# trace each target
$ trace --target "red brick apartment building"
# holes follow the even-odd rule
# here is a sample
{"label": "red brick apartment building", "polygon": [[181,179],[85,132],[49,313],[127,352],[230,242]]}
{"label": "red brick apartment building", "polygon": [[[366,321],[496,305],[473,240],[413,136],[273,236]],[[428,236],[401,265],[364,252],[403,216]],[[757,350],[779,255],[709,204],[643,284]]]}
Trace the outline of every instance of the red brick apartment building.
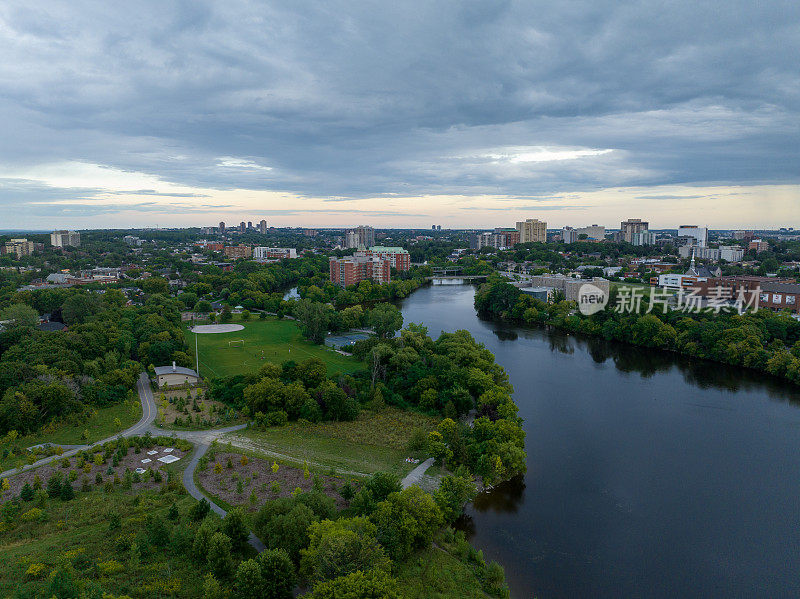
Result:
{"label": "red brick apartment building", "polygon": [[374,256],[354,255],[355,256],[338,259],[332,256],[329,261],[331,282],[342,287],[346,287],[358,283],[363,280],[372,280],[378,283],[385,283],[390,281],[391,265],[389,260]]}
{"label": "red brick apartment building", "polygon": [[244,245],[239,245],[237,246],[226,246],[224,249],[224,253],[226,257],[235,258],[252,258],[252,247]]}
{"label": "red brick apartment building", "polygon": [[758,309],[768,309],[774,311],[788,310],[793,313],[800,313],[800,285],[792,279],[781,279],[770,277],[746,276],[728,276],[709,279],[696,283],[696,287],[700,289],[699,294],[705,297],[717,295],[717,289],[722,288],[720,296],[736,300],[741,290],[743,292],[745,300],[749,300],[752,293],[758,291]]}
{"label": "red brick apartment building", "polygon": [[383,259],[389,260],[391,267],[399,271],[406,271],[410,269],[410,256],[409,252],[402,248],[398,247],[391,247],[375,246],[365,250],[356,252],[355,256],[377,257]]}

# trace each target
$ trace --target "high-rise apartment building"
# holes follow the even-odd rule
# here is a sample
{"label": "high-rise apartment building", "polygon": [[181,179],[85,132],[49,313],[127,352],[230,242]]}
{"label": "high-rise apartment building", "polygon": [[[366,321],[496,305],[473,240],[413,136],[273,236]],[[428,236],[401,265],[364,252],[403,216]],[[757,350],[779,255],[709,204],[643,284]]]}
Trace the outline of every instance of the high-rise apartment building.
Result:
{"label": "high-rise apartment building", "polygon": [[80,247],[80,233],[74,231],[60,230],[51,233],[51,245],[55,247],[65,247],[69,246],[76,247]]}
{"label": "high-rise apartment building", "polygon": [[574,243],[578,241],[578,231],[570,226],[563,226],[561,232],[562,241],[566,244]]}
{"label": "high-rise apartment building", "polygon": [[629,219],[620,223],[620,240],[629,243],[634,243],[634,235],[648,231],[649,227],[649,223],[640,219]]}
{"label": "high-rise apartment building", "polygon": [[334,257],[329,258],[330,279],[333,284],[345,287],[356,284],[363,280],[371,280],[377,283],[385,283],[390,281],[391,271],[391,265],[389,260],[380,258],[376,256],[367,256],[362,254],[338,259]]}
{"label": "high-rise apartment building", "polygon": [[694,225],[680,225],[677,232],[678,237],[691,237],[695,239],[695,245],[702,247],[706,247],[708,240],[708,227],[701,227]]}
{"label": "high-rise apartment building", "polygon": [[243,221],[241,221],[239,227],[239,229],[240,233],[244,233],[246,230],[246,223]]}
{"label": "high-rise apartment building", "polygon": [[370,226],[361,225],[355,228],[347,230],[345,238],[346,246],[348,248],[358,248],[365,249],[375,245],[375,233],[374,228]]}
{"label": "high-rise apartment building", "polygon": [[353,255],[357,256],[361,255],[369,257],[377,257],[389,261],[391,267],[399,271],[406,271],[410,269],[410,256],[409,252],[401,247],[394,247],[374,246],[365,250],[357,252]]}
{"label": "high-rise apartment building", "polygon": [[536,219],[526,219],[525,221],[517,222],[516,224],[516,228],[519,233],[519,243],[541,242],[543,243],[547,241],[547,223]]}
{"label": "high-rise apartment building", "polygon": [[3,254],[14,254],[18,258],[25,256],[29,256],[36,251],[43,251],[44,247],[44,243],[38,243],[22,238],[13,238],[3,246]]}
{"label": "high-rise apartment building", "polygon": [[219,233],[224,234],[226,229],[225,223],[221,221],[219,224]]}
{"label": "high-rise apartment building", "polygon": [[267,221],[263,219],[262,219],[259,224],[259,230],[261,234],[266,234],[267,232]]}

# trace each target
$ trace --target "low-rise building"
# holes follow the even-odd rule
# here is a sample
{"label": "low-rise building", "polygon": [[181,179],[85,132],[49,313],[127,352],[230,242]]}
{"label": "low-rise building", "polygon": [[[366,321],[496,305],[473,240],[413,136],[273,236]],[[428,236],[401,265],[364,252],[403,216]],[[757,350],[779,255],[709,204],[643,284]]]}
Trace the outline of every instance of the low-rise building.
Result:
{"label": "low-rise building", "polygon": [[159,387],[178,386],[186,384],[193,385],[198,384],[200,378],[197,372],[193,369],[177,366],[174,361],[171,366],[160,366],[154,368],[157,379],[157,383]]}
{"label": "low-rise building", "polygon": [[295,248],[280,248],[256,247],[253,250],[253,258],[256,260],[266,260],[289,259],[297,258],[297,253]]}
{"label": "low-rise building", "polygon": [[590,283],[604,292],[607,297],[610,292],[610,283],[607,279],[596,277],[589,279],[579,279],[567,277],[563,275],[533,275],[529,280],[532,288],[538,288],[544,287],[562,291],[566,299],[570,301],[578,301],[581,287],[585,284]]}
{"label": "low-rise building", "polygon": [[229,258],[237,259],[244,258],[252,258],[253,250],[251,246],[241,244],[237,246],[225,246],[223,251],[225,256]]}
{"label": "low-rise building", "polygon": [[759,309],[766,309],[778,312],[786,310],[795,314],[800,313],[800,286],[792,279],[785,279],[746,275],[738,275],[712,278],[697,284],[698,294],[704,297],[712,297],[733,300],[742,299],[743,302],[750,302]]}
{"label": "low-rise building", "polygon": [[758,253],[769,251],[770,248],[768,242],[764,241],[760,239],[754,239],[749,242],[748,247],[749,250],[754,250]]}

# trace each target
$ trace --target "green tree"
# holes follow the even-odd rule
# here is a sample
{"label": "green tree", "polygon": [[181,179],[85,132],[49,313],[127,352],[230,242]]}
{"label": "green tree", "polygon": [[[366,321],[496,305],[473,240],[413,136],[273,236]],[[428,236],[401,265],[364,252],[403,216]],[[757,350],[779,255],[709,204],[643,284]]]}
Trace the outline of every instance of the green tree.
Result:
{"label": "green tree", "polygon": [[71,483],[67,479],[61,484],[60,495],[61,500],[66,501],[71,501],[74,497],[74,490]]}
{"label": "green tree", "polygon": [[225,580],[231,578],[233,573],[232,546],[230,538],[222,532],[216,532],[211,537],[209,543],[207,557],[207,563],[209,568],[216,578]]}
{"label": "green tree", "polygon": [[230,538],[232,546],[235,551],[242,551],[246,545],[249,533],[246,521],[245,511],[241,508],[233,508],[227,514],[222,523],[222,532]]}
{"label": "green tree", "polygon": [[262,575],[262,570],[257,561],[253,559],[249,559],[240,563],[236,570],[234,586],[235,596],[238,599],[262,599],[264,596],[264,579]]}
{"label": "green tree", "polygon": [[434,500],[441,511],[445,522],[450,523],[454,522],[461,514],[463,510],[463,506],[469,501],[473,499],[476,493],[476,486],[473,478],[466,470],[462,470],[455,475],[450,475],[446,476],[441,480],[440,485],[434,495]]}
{"label": "green tree", "polygon": [[26,482],[23,487],[20,493],[20,498],[24,501],[28,502],[33,500],[34,496],[34,492],[32,488],[28,482]]}
{"label": "green tree", "polygon": [[294,314],[297,319],[304,336],[314,343],[319,344],[323,343],[327,332],[330,320],[330,309],[324,304],[317,302],[313,302],[307,299],[302,299],[294,303]]}
{"label": "green tree", "polygon": [[415,485],[396,493],[392,493],[385,501],[380,503],[371,517],[377,528],[377,539],[387,550],[393,559],[401,561],[409,556],[415,551],[429,546],[434,534],[443,523],[442,514],[432,497]]}
{"label": "green tree", "polygon": [[402,328],[403,322],[403,318],[402,314],[398,308],[391,304],[385,303],[381,303],[371,310],[369,314],[369,322],[379,337],[384,338],[388,338],[393,337],[396,332]]}
{"label": "green tree", "polygon": [[358,571],[330,581],[318,583],[308,595],[309,599],[399,599],[403,598],[396,580],[386,573],[380,570],[367,571],[369,572]]}
{"label": "green tree", "polygon": [[301,569],[305,577],[314,582],[329,580],[352,573],[359,570],[364,571],[378,569],[388,573],[391,569],[391,561],[383,548],[376,540],[376,527],[366,518],[360,517],[351,519],[327,520],[312,524],[309,528],[309,548],[302,550]]}
{"label": "green tree", "polygon": [[9,306],[0,312],[0,321],[8,321],[5,326],[8,330],[23,329],[31,329],[36,327],[39,322],[39,314],[35,309],[25,304],[17,303]]}
{"label": "green tree", "polygon": [[257,560],[261,567],[262,577],[264,581],[263,593],[261,597],[265,599],[288,599],[292,597],[296,579],[294,566],[288,553],[282,549],[269,549],[260,553]]}
{"label": "green tree", "polygon": [[67,298],[62,306],[62,317],[65,323],[70,326],[86,322],[90,317],[98,312],[100,307],[98,298],[93,294],[82,292],[75,292]]}

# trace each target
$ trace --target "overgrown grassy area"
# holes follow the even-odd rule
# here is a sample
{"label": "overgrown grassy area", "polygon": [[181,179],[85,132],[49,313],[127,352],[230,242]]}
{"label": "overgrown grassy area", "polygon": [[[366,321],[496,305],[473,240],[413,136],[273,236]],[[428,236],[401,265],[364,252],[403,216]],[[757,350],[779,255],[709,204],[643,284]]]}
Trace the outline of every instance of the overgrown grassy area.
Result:
{"label": "overgrown grassy area", "polygon": [[[147,547],[147,542],[136,543],[139,536],[144,535],[148,516],[165,515],[174,501],[181,516],[177,524],[170,524],[170,535],[187,534],[189,530],[187,513],[194,500],[178,491],[157,492],[149,491],[133,495],[117,491],[110,494],[95,490],[89,493],[78,493],[75,499],[66,502],[59,499],[47,499],[37,507],[31,502],[23,503],[22,512],[11,524],[0,524],[0,596],[10,596],[20,587],[26,589],[18,596],[74,596],[62,593],[71,583],[89,585],[115,595],[129,595],[133,597],[202,597],[202,578],[197,575],[197,566],[191,559],[177,554],[174,546],[159,550]],[[52,573],[58,569],[61,593],[54,593]],[[33,516],[21,515],[37,509],[42,513],[33,512]],[[113,521],[119,516],[118,527]]]}
{"label": "overgrown grassy area", "polygon": [[451,599],[457,597],[461,599],[486,599],[491,597],[483,591],[480,582],[471,568],[443,550],[433,546],[419,553],[398,566],[397,577],[405,596],[417,599]]}
{"label": "overgrown grassy area", "polygon": [[[96,409],[81,422],[70,424],[52,424],[35,433],[19,437],[14,441],[13,445],[20,448],[25,448],[45,443],[50,443],[54,445],[81,445],[112,437],[117,433],[130,427],[140,419],[142,414],[141,403],[138,399],[118,404],[109,407]],[[10,469],[26,463],[26,455],[10,455],[4,456],[6,450],[11,448],[4,446],[0,446],[0,471]]]}
{"label": "overgrown grassy area", "polygon": [[225,436],[222,441],[230,440],[233,445],[255,456],[266,457],[294,466],[301,466],[307,461],[310,469],[325,473],[333,470],[340,474],[353,475],[368,475],[378,471],[388,471],[403,477],[415,466],[404,461],[406,457],[420,457],[406,449],[412,432],[418,428],[427,432],[435,429],[438,419],[414,412],[388,407],[378,412],[363,411],[355,421],[349,422],[304,423],[296,422],[280,427],[272,427],[264,431],[253,429],[238,431]]}
{"label": "overgrown grassy area", "polygon": [[[262,320],[255,316],[243,322],[238,315],[234,315],[234,323],[243,325],[245,329],[229,333],[199,334],[197,338],[200,358],[200,372],[203,377],[222,377],[255,372],[267,361],[280,364],[287,360],[303,361],[311,357],[318,357],[326,364],[329,374],[356,371],[364,365],[358,361],[321,346],[315,345],[304,339],[296,323],[291,320],[278,320],[275,316]],[[188,346],[194,357],[195,335],[187,324],[184,329]],[[245,343],[228,343],[240,340]]]}

